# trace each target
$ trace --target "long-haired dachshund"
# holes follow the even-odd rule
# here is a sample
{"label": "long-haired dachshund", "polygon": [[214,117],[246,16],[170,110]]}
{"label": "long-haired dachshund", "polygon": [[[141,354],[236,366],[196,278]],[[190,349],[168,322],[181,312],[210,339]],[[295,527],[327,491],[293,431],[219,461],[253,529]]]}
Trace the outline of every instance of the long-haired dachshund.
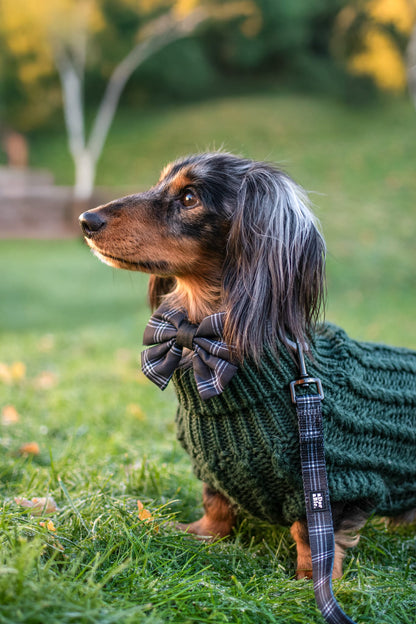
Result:
{"label": "long-haired dachshund", "polygon": [[[416,354],[410,351],[356,343],[332,325],[317,325],[325,294],[325,244],[303,190],[287,175],[271,165],[220,152],[189,156],[165,167],[157,184],[147,192],[125,197],[80,215],[80,222],[87,241],[96,256],[112,267],[150,273],[149,296],[151,307],[183,312],[192,328],[208,317],[221,320],[221,338],[238,370],[223,393],[204,402],[194,393],[187,398],[184,385],[193,355],[193,339],[180,345],[180,366],[174,377],[180,402],[179,424],[188,413],[188,431],[181,430],[180,440],[190,454],[198,475],[204,480],[204,517],[181,528],[199,536],[225,536],[231,532],[239,506],[271,521],[290,523],[298,554],[297,577],[311,576],[312,567],[305,514],[302,505],[302,486],[296,434],[296,419],[286,383],[297,376],[292,343],[312,344],[308,363],[325,382],[325,439],[336,546],[334,578],[341,576],[345,548],[359,542],[356,534],[371,512],[413,519],[416,505]],[[251,484],[251,499],[244,498],[244,482]],[[197,459],[208,447],[213,456]],[[244,471],[235,477],[233,471],[237,465]],[[391,382],[389,374],[400,375]],[[388,457],[398,451],[399,459]]]}

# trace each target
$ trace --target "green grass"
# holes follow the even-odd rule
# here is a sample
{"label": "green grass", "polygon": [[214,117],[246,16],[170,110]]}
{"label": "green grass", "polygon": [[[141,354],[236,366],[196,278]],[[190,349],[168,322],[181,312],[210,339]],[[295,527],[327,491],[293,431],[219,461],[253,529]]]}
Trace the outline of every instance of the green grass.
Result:
{"label": "green grass", "polygon": [[[75,241],[0,241],[0,363],[0,410],[11,404],[20,417],[16,424],[0,425],[0,624],[105,623],[292,623],[307,624],[323,622],[315,606],[310,582],[294,582],[295,553],[288,530],[243,518],[234,538],[208,546],[174,531],[167,523],[177,517],[188,522],[200,515],[200,483],[191,475],[190,462],[174,438],[175,397],[170,387],[163,394],[137,372],[142,331],[147,318],[146,277],[109,269],[93,258],[83,243]],[[214,102],[178,110],[125,115],[116,122],[99,173],[100,183],[144,187],[155,178],[162,163],[181,153],[224,143],[227,148],[256,157],[282,161],[304,186],[326,195],[313,196],[328,241],[329,301],[327,318],[343,325],[353,336],[416,347],[415,331],[414,206],[415,179],[413,168],[416,115],[403,101],[365,112],[349,111],[320,99],[266,96]],[[360,546],[348,555],[344,578],[335,584],[337,596],[348,613],[360,623],[412,624],[416,609],[416,545],[413,532],[402,528],[393,532],[374,519],[364,530]],[[59,182],[68,182],[70,169],[59,134],[33,145],[35,164],[53,166]],[[39,525],[47,518],[33,516],[14,502],[15,497],[40,497],[51,493],[60,508],[50,516],[57,533]],[[30,440],[39,443],[40,454],[25,458],[18,450]],[[137,500],[141,500],[154,518],[148,523],[138,519]],[[8,377],[15,362],[25,363],[26,374]]]}

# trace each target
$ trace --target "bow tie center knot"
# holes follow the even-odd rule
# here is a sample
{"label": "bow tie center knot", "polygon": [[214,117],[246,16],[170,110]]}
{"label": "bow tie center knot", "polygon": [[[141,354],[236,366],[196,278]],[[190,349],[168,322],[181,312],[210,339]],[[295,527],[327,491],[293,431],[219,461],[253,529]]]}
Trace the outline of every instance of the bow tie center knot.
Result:
{"label": "bow tie center knot", "polygon": [[183,320],[180,324],[178,328],[176,337],[175,342],[180,346],[188,349],[193,351],[193,340],[199,326],[188,322],[187,320]]}

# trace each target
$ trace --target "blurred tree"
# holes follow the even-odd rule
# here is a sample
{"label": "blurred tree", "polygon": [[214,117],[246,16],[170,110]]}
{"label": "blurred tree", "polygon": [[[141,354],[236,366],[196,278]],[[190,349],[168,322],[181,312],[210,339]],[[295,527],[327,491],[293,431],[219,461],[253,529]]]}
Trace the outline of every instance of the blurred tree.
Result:
{"label": "blurred tree", "polygon": [[355,74],[370,76],[380,89],[387,91],[402,92],[406,85],[406,50],[411,32],[415,24],[416,14],[416,0],[356,0],[349,3],[339,14],[335,25],[333,41],[333,50],[335,55],[346,60],[350,71]]}
{"label": "blurred tree", "polygon": [[214,65],[221,68],[228,77],[243,75],[248,82],[262,75],[266,80],[279,78],[280,83],[285,82],[298,87],[328,92],[335,79],[335,73],[341,81],[344,75],[343,69],[335,64],[330,51],[330,42],[335,21],[339,12],[349,0],[280,0],[255,0],[263,20],[256,22],[254,19],[242,25],[242,29],[230,31],[222,24],[213,24],[210,29],[216,31],[216,37],[203,36]]}
{"label": "blurred tree", "polygon": [[[412,24],[411,8],[415,6],[416,0],[230,0],[42,0],[0,0],[0,114],[11,127],[23,132],[52,123],[54,111],[60,110],[63,104],[70,148],[75,164],[77,197],[87,197],[91,192],[97,163],[122,92],[127,91],[123,102],[136,105],[150,98],[157,101],[188,100],[203,96],[278,83],[338,95],[350,101],[365,100],[374,92],[374,80],[380,88],[403,89],[405,78],[405,51]],[[414,63],[416,43],[408,48],[408,84],[416,84]],[[231,19],[241,14],[243,19]]]}
{"label": "blurred tree", "polygon": [[[223,2],[188,0],[120,0],[116,3],[109,0],[45,0],[41,2],[34,0],[2,0],[0,7],[1,42],[6,45],[16,63],[16,70],[21,83],[35,101],[41,100],[43,81],[49,79],[56,67],[60,81],[69,148],[75,167],[74,197],[76,201],[87,201],[93,191],[96,167],[119,102],[122,91],[135,69],[156,52],[176,40],[188,37],[201,24],[209,20],[228,20],[241,15],[249,17],[255,13],[255,5],[249,0]],[[90,64],[103,64],[107,67],[108,81],[88,135],[86,131],[84,99],[85,84]],[[99,53],[99,37],[107,30],[111,30],[117,20],[122,20],[122,27],[127,39],[134,40],[127,51],[124,40],[117,40],[121,58],[111,54],[101,59]]]}

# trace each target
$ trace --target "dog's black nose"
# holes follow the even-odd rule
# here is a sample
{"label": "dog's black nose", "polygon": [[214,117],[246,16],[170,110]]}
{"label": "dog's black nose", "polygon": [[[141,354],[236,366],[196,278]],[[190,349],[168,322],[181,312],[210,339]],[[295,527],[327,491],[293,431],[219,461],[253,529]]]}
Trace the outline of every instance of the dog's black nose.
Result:
{"label": "dog's black nose", "polygon": [[85,235],[88,236],[97,232],[105,227],[106,223],[105,219],[96,212],[90,211],[86,211],[80,215],[79,220],[82,229]]}

